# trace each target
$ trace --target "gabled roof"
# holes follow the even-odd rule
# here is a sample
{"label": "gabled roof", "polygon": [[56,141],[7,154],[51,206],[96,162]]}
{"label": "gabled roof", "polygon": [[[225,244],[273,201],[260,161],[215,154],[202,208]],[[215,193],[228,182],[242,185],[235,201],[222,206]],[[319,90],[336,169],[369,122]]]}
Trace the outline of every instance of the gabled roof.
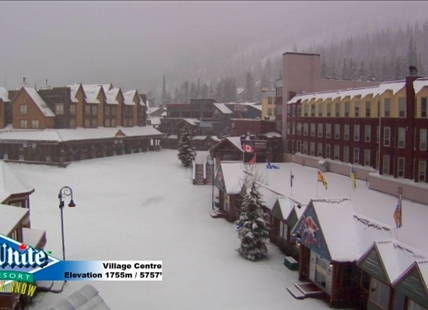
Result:
{"label": "gabled roof", "polygon": [[[310,219],[319,229],[308,239],[300,240],[300,242],[315,251],[322,251],[319,254],[333,261],[344,262],[356,262],[372,243],[376,240],[384,240],[392,237],[391,227],[363,216],[355,212],[351,202],[348,198],[325,198],[323,199],[312,199],[310,203],[302,217],[296,225],[293,231],[301,236],[306,232],[304,220]],[[319,243],[319,247],[310,247]],[[331,257],[327,257],[323,255],[328,255]]]}
{"label": "gabled roof", "polygon": [[[128,91],[123,93],[124,99],[125,106],[126,105],[136,105],[136,103],[134,101],[134,99],[137,94],[137,90],[130,90]],[[142,100],[138,95],[138,102],[141,106],[145,106],[144,102]]]}
{"label": "gabled roof", "polygon": [[7,235],[11,233],[11,232],[17,224],[21,222],[21,221],[26,215],[29,211],[29,210],[30,209],[13,206],[8,205],[0,204],[0,234]]}
{"label": "gabled roof", "polygon": [[90,88],[94,88],[99,86],[103,88],[104,92],[106,92],[112,89],[113,88],[113,84],[111,83],[107,84],[84,84],[84,87]]}
{"label": "gabled roof", "polygon": [[184,121],[185,122],[193,126],[197,126],[201,121],[195,118],[185,118],[181,120],[176,123],[178,124]]}
{"label": "gabled roof", "polygon": [[281,220],[287,221],[292,213],[295,212],[298,219],[300,218],[303,213],[305,209],[306,205],[300,203],[289,197],[282,196],[278,196],[277,200],[272,210],[272,214],[276,217]]}
{"label": "gabled roof", "polygon": [[0,99],[4,102],[10,102],[8,94],[8,92],[4,87],[0,87]]}
{"label": "gabled roof", "polygon": [[70,87],[70,98],[72,102],[77,103],[78,101],[76,97],[78,91],[81,86],[82,88],[82,84],[80,83],[76,83],[72,85],[68,85],[66,86]]}
{"label": "gabled roof", "polygon": [[120,88],[113,88],[104,93],[106,94],[106,103],[109,104],[119,104],[119,102],[117,100],[118,94],[119,96]]}
{"label": "gabled roof", "polygon": [[234,162],[222,161],[216,174],[216,179],[220,177],[219,172],[221,172],[223,180],[225,193],[229,195],[232,194],[238,194],[241,192],[242,186],[244,182],[243,163],[241,162]]}
{"label": "gabled roof", "polygon": [[34,191],[34,187],[29,184],[18,176],[8,164],[2,160],[0,160],[0,203],[4,202],[6,199],[12,195],[23,194],[30,194]]}
{"label": "gabled roof", "polygon": [[31,97],[32,101],[36,104],[39,109],[44,115],[46,117],[55,117],[55,115],[45,102],[37,92],[34,88],[27,87],[23,87],[24,91]]}
{"label": "gabled roof", "polygon": [[236,148],[237,151],[239,151],[243,152],[243,150],[241,146],[241,138],[239,137],[226,137],[213,146],[209,151],[214,151],[218,148],[225,144],[229,144]]}
{"label": "gabled roof", "polygon": [[415,94],[418,94],[423,88],[428,86],[428,78],[418,78],[420,79],[416,79],[413,83]]}
{"label": "gabled roof", "polygon": [[101,91],[102,87],[103,86],[92,84],[83,84],[82,86],[85,94],[86,102],[92,104],[99,104],[100,102],[98,99],[99,92]]}

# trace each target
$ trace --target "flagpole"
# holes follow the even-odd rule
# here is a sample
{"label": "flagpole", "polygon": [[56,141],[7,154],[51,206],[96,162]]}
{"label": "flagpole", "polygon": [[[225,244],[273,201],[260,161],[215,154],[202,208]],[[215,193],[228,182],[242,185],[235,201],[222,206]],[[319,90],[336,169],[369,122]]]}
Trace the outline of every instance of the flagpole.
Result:
{"label": "flagpole", "polygon": [[318,177],[317,175],[317,179],[316,183],[317,181],[316,189],[317,187],[316,192],[316,196],[318,199],[318,186],[319,180],[318,182]]}

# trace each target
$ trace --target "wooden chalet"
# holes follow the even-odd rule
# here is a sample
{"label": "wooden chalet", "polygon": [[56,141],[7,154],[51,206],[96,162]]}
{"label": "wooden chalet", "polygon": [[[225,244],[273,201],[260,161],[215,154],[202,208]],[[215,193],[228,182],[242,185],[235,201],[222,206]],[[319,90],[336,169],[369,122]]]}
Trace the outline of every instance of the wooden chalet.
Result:
{"label": "wooden chalet", "polygon": [[427,255],[416,250],[396,240],[392,239],[391,240],[379,241],[374,242],[358,261],[357,264],[362,271],[363,275],[360,283],[359,306],[369,309],[428,309],[428,303],[427,280],[428,273],[427,262],[428,264]]}
{"label": "wooden chalet", "polygon": [[348,198],[336,198],[334,199],[313,199],[305,210],[292,232],[293,236],[297,241],[300,249],[299,258],[299,280],[308,281],[320,291],[330,305],[339,307],[352,306],[359,304],[361,282],[364,281],[364,274],[357,266],[356,262],[370,245],[376,240],[381,240],[391,236],[391,231],[389,227],[355,213],[352,204]]}
{"label": "wooden chalet", "polygon": [[276,200],[271,212],[272,216],[271,220],[272,226],[271,225],[272,231],[271,242],[277,245],[281,250],[284,253],[298,259],[299,251],[295,239],[291,235],[292,230],[303,213],[306,207],[307,206],[291,198],[282,196],[278,196],[277,200]]}
{"label": "wooden chalet", "polygon": [[215,160],[216,166],[217,166],[223,161],[240,161],[242,162],[244,154],[243,147],[242,149],[241,141],[240,137],[226,137],[212,147],[209,151],[211,155]]}

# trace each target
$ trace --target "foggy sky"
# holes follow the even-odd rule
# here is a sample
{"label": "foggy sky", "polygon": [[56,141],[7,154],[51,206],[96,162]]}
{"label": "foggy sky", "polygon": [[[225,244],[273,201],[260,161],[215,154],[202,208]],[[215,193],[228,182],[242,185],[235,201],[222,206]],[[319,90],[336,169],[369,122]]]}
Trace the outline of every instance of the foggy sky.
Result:
{"label": "foggy sky", "polygon": [[352,34],[354,25],[375,27],[419,19],[424,20],[428,7],[428,2],[349,2],[294,2],[288,1],[260,2],[116,2],[13,2],[0,2],[1,47],[0,52],[0,85],[10,89],[19,88],[24,76],[29,86],[44,86],[46,78],[51,86],[63,86],[77,82],[88,83],[110,83],[125,90],[136,88],[143,93],[153,88],[162,86],[162,76],[179,68],[185,73],[186,64],[203,54],[208,54],[220,47],[281,38],[290,38],[290,45],[300,40],[319,36],[334,29],[344,29]]}

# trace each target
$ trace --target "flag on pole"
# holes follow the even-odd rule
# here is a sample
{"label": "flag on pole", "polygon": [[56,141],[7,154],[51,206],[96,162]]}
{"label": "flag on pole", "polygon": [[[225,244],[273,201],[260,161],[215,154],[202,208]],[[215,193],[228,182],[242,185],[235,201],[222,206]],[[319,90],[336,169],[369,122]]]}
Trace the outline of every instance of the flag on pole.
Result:
{"label": "flag on pole", "polygon": [[290,170],[290,187],[293,187],[293,182],[294,176],[292,172],[292,170]]}
{"label": "flag on pole", "polygon": [[323,185],[327,191],[328,185],[328,184],[325,178],[324,177],[324,176],[320,170],[318,170],[318,181],[323,183]]}
{"label": "flag on pole", "polygon": [[355,192],[357,186],[356,183],[356,172],[353,166],[351,166],[350,175],[350,177],[352,181],[352,188]]}
{"label": "flag on pole", "polygon": [[253,163],[256,163],[256,153],[251,160],[250,158],[249,165],[255,164]]}
{"label": "flag on pole", "polygon": [[253,153],[255,152],[255,149],[252,147],[246,144],[243,144],[243,146],[244,152]]}
{"label": "flag on pole", "polygon": [[401,199],[399,199],[396,206],[395,211],[394,210],[393,216],[396,226],[396,228],[400,228],[402,225],[402,204]]}
{"label": "flag on pole", "polygon": [[279,167],[272,164],[268,161],[266,163],[266,168],[269,169],[279,169]]}

